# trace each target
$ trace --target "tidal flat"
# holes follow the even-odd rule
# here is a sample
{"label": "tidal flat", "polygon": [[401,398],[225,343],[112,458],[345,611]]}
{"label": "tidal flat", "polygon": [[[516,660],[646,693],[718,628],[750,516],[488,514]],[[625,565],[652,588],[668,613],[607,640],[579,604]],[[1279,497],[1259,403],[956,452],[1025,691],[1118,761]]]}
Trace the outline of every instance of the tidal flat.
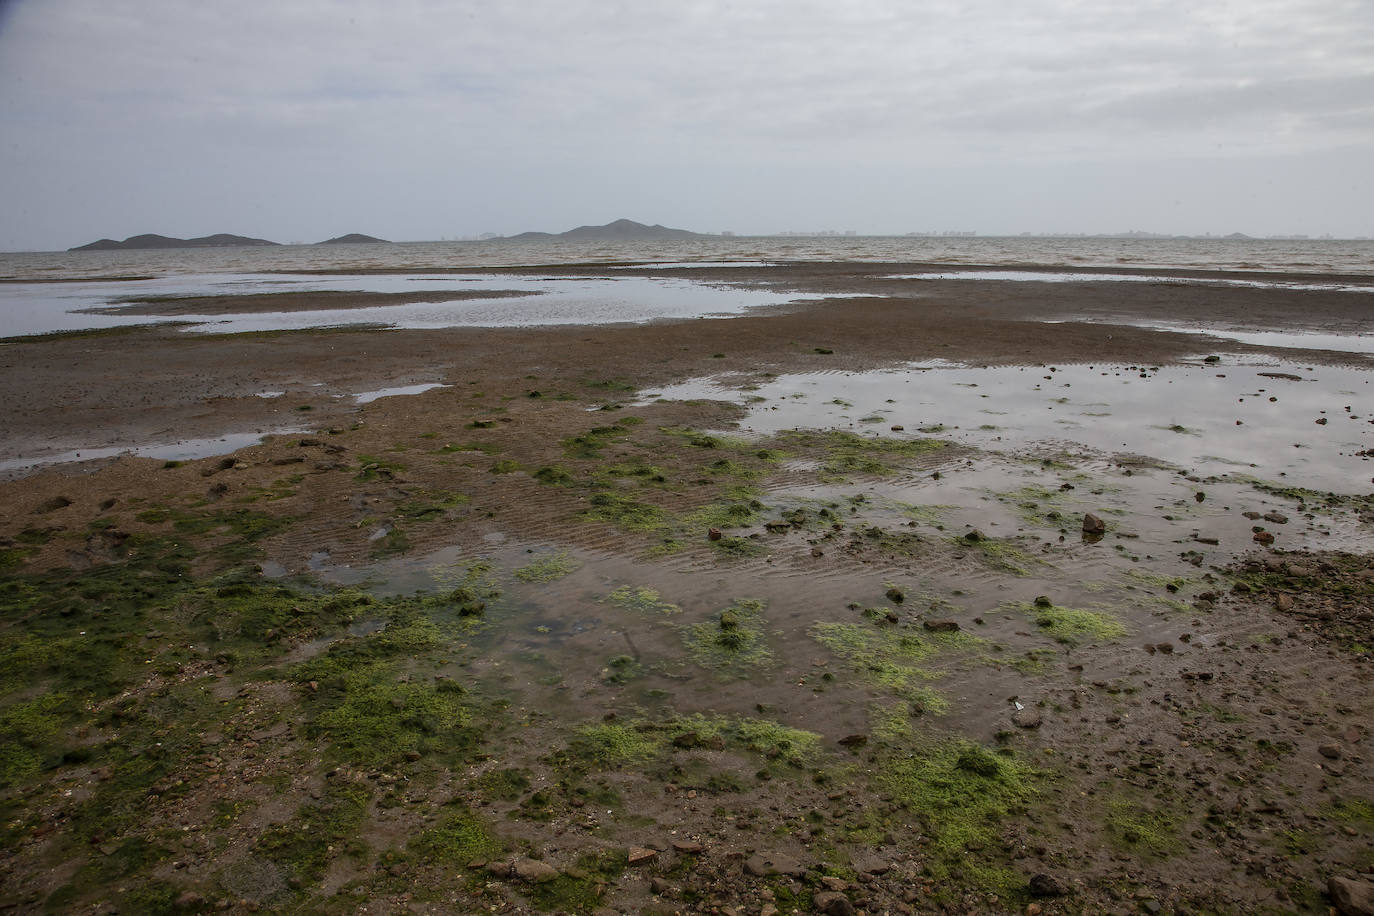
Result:
{"label": "tidal flat", "polygon": [[[1205,283],[932,278],[924,265],[819,263],[617,269],[617,276],[768,296],[731,316],[548,326],[379,328],[370,303],[365,326],[308,328],[309,300],[291,309],[291,329],[187,335],[178,324],[6,339],[0,350],[0,671],[1,901],[18,912],[842,913],[1326,912],[1330,879],[1370,882],[1374,862],[1374,412],[1367,352],[1275,346],[1281,332],[1360,333],[1369,294],[1218,274]],[[1184,328],[1268,332],[1261,345]],[[535,271],[487,272],[493,290]],[[183,459],[147,449],[194,441]]]}

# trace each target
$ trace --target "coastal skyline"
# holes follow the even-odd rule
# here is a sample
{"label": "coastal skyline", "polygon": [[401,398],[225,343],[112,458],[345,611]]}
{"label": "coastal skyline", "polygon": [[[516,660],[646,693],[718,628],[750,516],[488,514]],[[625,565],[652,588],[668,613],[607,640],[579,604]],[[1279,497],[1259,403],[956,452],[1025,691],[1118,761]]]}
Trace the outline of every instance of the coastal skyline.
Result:
{"label": "coastal skyline", "polygon": [[826,226],[867,236],[976,230],[980,235],[1121,234],[1369,237],[1374,234],[1374,55],[1374,7],[1349,0],[1274,0],[1258,4],[1156,2],[1130,7],[1046,0],[1009,9],[995,3],[693,3],[623,7],[587,2],[445,5],[290,2],[270,6],[81,0],[0,4],[0,194],[0,250],[53,250],[149,232],[189,238],[223,232],[290,241],[361,232],[403,241],[561,230],[624,216],[700,232],[766,235]]}

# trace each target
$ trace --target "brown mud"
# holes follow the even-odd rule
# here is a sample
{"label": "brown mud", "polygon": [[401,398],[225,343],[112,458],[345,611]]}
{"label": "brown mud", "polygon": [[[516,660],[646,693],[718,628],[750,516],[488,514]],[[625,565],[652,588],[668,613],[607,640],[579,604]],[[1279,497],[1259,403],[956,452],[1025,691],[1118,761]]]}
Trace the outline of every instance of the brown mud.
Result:
{"label": "brown mud", "polygon": [[[2,902],[21,912],[796,912],[1325,912],[1328,879],[1373,880],[1371,557],[1310,546],[1374,539],[1367,486],[1339,495],[1198,478],[1147,459],[1071,449],[993,455],[929,435],[856,436],[822,428],[749,439],[730,434],[743,409],[720,401],[658,401],[654,386],[705,374],[852,370],[936,357],[976,364],[1079,362],[1162,365],[1201,353],[1261,351],[1192,335],[1043,318],[1144,317],[1280,328],[1357,326],[1361,298],[1337,293],[1124,284],[927,283],[918,297],[828,299],[828,293],[881,293],[900,265],[819,265],[704,278],[777,284],[817,298],[761,315],[627,327],[379,332],[374,330],[195,336],[159,330],[5,344],[0,353],[4,456],[291,426],[303,429],[227,455],[176,463],[124,457],[52,468],[0,484],[4,736]],[[342,394],[433,381],[449,387],[359,405]],[[1303,360],[1361,365],[1362,356],[1303,352]],[[1101,538],[1080,530],[1088,511],[1108,520]],[[1260,526],[1278,532],[1277,551],[1251,539]]]}

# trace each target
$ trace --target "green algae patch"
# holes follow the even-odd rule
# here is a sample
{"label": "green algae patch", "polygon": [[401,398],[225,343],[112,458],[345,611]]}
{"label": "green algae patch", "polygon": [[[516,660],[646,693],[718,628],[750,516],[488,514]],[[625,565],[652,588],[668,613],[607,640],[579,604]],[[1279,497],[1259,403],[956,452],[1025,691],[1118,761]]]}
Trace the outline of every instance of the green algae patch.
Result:
{"label": "green algae patch", "polygon": [[840,623],[818,623],[808,631],[812,638],[846,661],[851,670],[870,686],[907,701],[911,712],[945,713],[949,702],[926,684],[942,675],[926,665],[942,654],[974,650],[984,644],[984,640],[961,632],[928,633],[907,629],[897,629],[889,626]]}
{"label": "green algae patch", "polygon": [[802,766],[820,753],[822,739],[819,734],[765,719],[719,715],[696,714],[670,717],[659,721],[640,719],[627,722],[602,722],[577,728],[567,748],[567,758],[587,768],[598,770],[644,767],[671,754],[700,750],[745,753],[761,759],[791,766]]}
{"label": "green algae patch", "polygon": [[897,749],[886,752],[876,779],[902,807],[919,818],[931,840],[928,870],[937,882],[959,875],[1000,893],[1008,893],[1021,878],[1009,870],[982,860],[977,851],[996,846],[1002,827],[1022,813],[1038,793],[1036,783],[1039,773],[1007,750],[993,751],[963,739],[951,739],[941,742],[916,742],[906,754]]}
{"label": "green algae patch", "polygon": [[1105,822],[1107,834],[1114,846],[1137,855],[1163,857],[1180,848],[1181,844],[1178,834],[1180,819],[1177,815],[1151,808],[1138,802],[1124,799],[1117,799],[1109,802]]}
{"label": "green algae patch", "polygon": [[296,883],[313,884],[322,878],[332,859],[341,854],[361,859],[367,849],[357,836],[367,815],[372,795],[371,788],[364,783],[336,780],[328,783],[320,800],[301,807],[292,821],[272,827],[259,838],[254,851],[260,856],[284,868]]}
{"label": "green algae patch", "polygon": [[438,823],[410,841],[408,847],[429,862],[443,865],[465,867],[470,862],[498,856],[505,851],[505,845],[493,835],[487,825],[465,805],[455,802],[445,806]]}
{"label": "green algae patch", "polygon": [[950,447],[950,442],[932,438],[902,439],[887,437],[867,437],[844,431],[797,430],[780,433],[777,439],[790,449],[822,454],[823,476],[839,480],[853,475],[876,476],[888,476],[897,472],[904,461],[929,455]]}
{"label": "green algae patch", "polygon": [[581,567],[582,563],[565,552],[561,552],[539,558],[524,566],[516,569],[512,573],[516,579],[528,583],[539,583],[553,581],[571,574]]}
{"label": "green algae patch", "polygon": [[664,600],[658,591],[648,587],[623,585],[616,588],[608,595],[606,600],[615,607],[640,614],[666,616],[682,612],[680,607]]}
{"label": "green algae patch", "polygon": [[578,728],[569,746],[568,753],[585,764],[598,769],[611,769],[643,764],[656,756],[667,747],[667,737],[642,724],[599,723]]}
{"label": "green algae patch", "polygon": [[1010,607],[1030,616],[1043,632],[1063,644],[1074,646],[1084,643],[1105,642],[1125,636],[1130,630],[1115,616],[1105,612],[1062,607],[1055,605],[1041,605],[1022,603]]}
{"label": "green algae patch", "polygon": [[441,673],[416,670],[424,657],[444,652],[478,626],[463,608],[472,598],[471,590],[461,588],[432,598],[403,600],[389,607],[385,627],[363,636],[349,636],[332,642],[322,654],[291,669],[290,678],[300,686],[308,717],[306,735],[329,742],[332,754],[359,765],[378,766],[431,756],[450,762],[461,759],[476,747],[486,724],[484,705],[456,680]]}
{"label": "green algae patch", "polygon": [[588,501],[591,508],[584,512],[582,517],[587,520],[604,521],[624,530],[634,532],[660,532],[670,528],[672,516],[660,507],[613,492],[599,492],[592,495]]}
{"label": "green algae patch", "polygon": [[774,658],[765,633],[764,602],[757,599],[736,599],[730,606],[707,621],[684,627],[682,637],[690,655],[695,663],[727,677],[747,677],[752,670],[770,665]]}
{"label": "green algae patch", "polygon": [[1031,568],[1040,565],[1044,565],[1044,561],[1026,552],[1012,539],[992,538],[981,535],[975,538],[971,533],[951,539],[953,546],[975,550],[984,563],[993,568],[1020,577],[1029,576]]}

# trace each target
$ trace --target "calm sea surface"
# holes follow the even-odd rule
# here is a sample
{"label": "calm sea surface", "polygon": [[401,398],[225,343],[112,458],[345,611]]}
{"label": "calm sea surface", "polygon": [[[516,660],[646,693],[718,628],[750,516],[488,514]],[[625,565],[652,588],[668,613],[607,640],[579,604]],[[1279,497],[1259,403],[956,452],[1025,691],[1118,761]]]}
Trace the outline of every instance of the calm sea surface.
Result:
{"label": "calm sea surface", "polygon": [[1034,265],[1208,269],[1374,274],[1374,241],[1193,239],[1189,240],[1004,238],[819,237],[814,238],[743,237],[667,242],[602,243],[485,241],[481,242],[422,242],[379,245],[328,245],[110,252],[0,253],[0,278],[28,279],[280,271],[374,269],[426,269],[583,263],[788,261],[798,260],[907,261],[989,266]]}

